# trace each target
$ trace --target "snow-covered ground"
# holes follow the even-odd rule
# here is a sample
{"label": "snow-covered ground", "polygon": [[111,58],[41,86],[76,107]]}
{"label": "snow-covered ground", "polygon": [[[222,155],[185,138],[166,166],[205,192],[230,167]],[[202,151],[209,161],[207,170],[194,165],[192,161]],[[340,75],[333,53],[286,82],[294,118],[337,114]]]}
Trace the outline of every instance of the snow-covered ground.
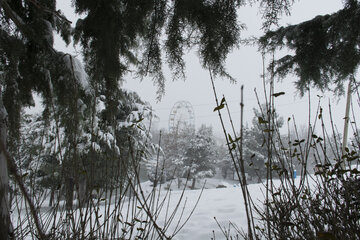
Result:
{"label": "snow-covered ground", "polygon": [[[176,239],[212,239],[214,230],[215,232],[216,239],[224,239],[224,238],[214,218],[215,217],[221,226],[225,226],[227,228],[230,222],[237,225],[238,227],[246,229],[247,223],[243,201],[240,187],[230,187],[232,188],[205,189],[200,199],[199,203],[195,209],[193,214],[185,226],[176,237]],[[189,214],[191,208],[195,203],[200,193],[200,190],[190,190],[186,192],[189,208],[186,209],[186,214]],[[259,185],[255,185],[250,188],[251,193],[255,199],[262,196]],[[178,192],[174,192],[174,199]]]}
{"label": "snow-covered ground", "polygon": [[[229,224],[230,222],[246,232],[247,228],[247,222],[241,189],[235,181],[226,181],[218,179],[206,179],[205,189],[203,191],[198,204],[189,220],[182,229],[175,237],[174,239],[187,239],[208,240],[214,237],[215,233],[215,239],[225,239],[217,223],[214,218],[218,221],[221,227],[229,228]],[[183,214],[184,218],[181,222],[183,222],[193,209],[198,199],[201,192],[201,188],[196,190],[186,190],[183,199],[182,203],[186,202],[186,207]],[[264,198],[263,194],[264,186],[261,184],[252,184],[248,186],[250,194],[254,201],[263,200]],[[182,193],[182,190],[172,190],[169,210],[174,209]],[[146,182],[142,184],[145,189],[150,189],[150,182]],[[175,220],[169,230],[174,229],[173,225],[177,225]],[[219,185],[223,185],[227,188],[215,188]],[[203,182],[197,183],[197,187],[200,187]],[[233,227],[231,232],[235,234]],[[159,219],[164,216],[164,212]],[[168,230],[168,234],[173,232]],[[177,183],[173,183],[175,187]]]}
{"label": "snow-covered ground", "polygon": [[[191,239],[202,240],[214,238],[217,239],[225,239],[217,223],[214,218],[216,218],[221,227],[229,228],[229,223],[236,225],[238,229],[247,230],[247,222],[241,189],[236,181],[216,179],[206,179],[206,185],[203,180],[196,185],[199,189],[194,190],[178,190],[176,181],[171,184],[171,192],[169,204],[165,204],[169,206],[167,214],[164,207],[157,220],[158,225],[162,228],[164,227],[164,221],[177,206],[179,198],[184,194],[181,203],[172,223],[166,232],[170,237],[184,222],[192,212],[191,218],[176,235],[173,239]],[[265,187],[261,184],[248,184],[249,192],[253,200],[258,203],[264,199],[263,192]],[[153,189],[150,181],[141,183],[142,189],[146,196]],[[168,183],[162,185],[162,190],[160,194],[160,200],[166,193],[165,188],[169,187]],[[100,206],[100,212],[104,211],[104,206]],[[227,186],[222,188],[215,188],[220,185]],[[206,187],[203,190],[199,188],[203,185]],[[231,233],[236,234],[233,227]],[[200,199],[195,209],[193,208]],[[25,217],[24,211],[21,216]],[[202,192],[201,199],[198,198]],[[191,185],[190,181],[187,185]],[[177,225],[180,218],[179,225]]]}

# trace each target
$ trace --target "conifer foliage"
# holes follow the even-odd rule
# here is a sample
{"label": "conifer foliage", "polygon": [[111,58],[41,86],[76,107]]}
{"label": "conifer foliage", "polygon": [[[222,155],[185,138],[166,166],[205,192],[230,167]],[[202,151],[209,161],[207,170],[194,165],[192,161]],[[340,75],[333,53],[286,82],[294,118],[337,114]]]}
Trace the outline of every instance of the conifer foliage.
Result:
{"label": "conifer foliage", "polygon": [[273,62],[276,68],[275,72],[281,79],[290,73],[293,73],[300,78],[295,84],[302,94],[311,86],[315,86],[323,91],[335,86],[335,90],[342,90],[343,82],[354,74],[360,63],[360,53],[359,49],[360,39],[360,30],[359,26],[360,18],[360,2],[356,0],[346,0],[343,9],[335,13],[322,16],[318,16],[313,19],[298,24],[285,27],[281,27],[275,31],[268,31],[260,40],[261,48],[265,51],[272,51],[279,48],[286,47],[294,51],[294,54],[288,54]]}
{"label": "conifer foliage", "polygon": [[215,173],[216,152],[215,143],[211,127],[207,127],[203,124],[198,130],[195,135],[190,141],[189,146],[186,152],[184,162],[185,168],[185,173],[188,177],[192,179],[192,189],[195,189],[196,180],[200,178],[208,177],[212,177]]}
{"label": "conifer foliage", "polygon": [[260,111],[256,109],[253,109],[254,115],[252,122],[253,126],[249,129],[248,127],[244,128],[244,159],[246,160],[245,169],[249,176],[253,181],[262,182],[262,179],[265,179],[267,174],[268,157],[269,153],[268,147],[273,147],[276,145],[273,141],[272,137],[269,133],[273,133],[273,129],[269,129],[269,122],[273,123],[277,128],[281,128],[283,124],[283,118],[278,115],[274,109],[271,113],[267,112],[266,104],[262,104]]}

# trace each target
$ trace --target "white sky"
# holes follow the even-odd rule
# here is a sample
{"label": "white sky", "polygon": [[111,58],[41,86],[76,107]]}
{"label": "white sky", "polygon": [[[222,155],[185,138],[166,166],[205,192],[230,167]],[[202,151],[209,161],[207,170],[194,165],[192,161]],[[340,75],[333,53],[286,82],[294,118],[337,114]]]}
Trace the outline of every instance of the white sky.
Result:
{"label": "white sky", "polygon": [[[185,55],[187,81],[173,81],[168,69],[164,64],[164,72],[167,80],[165,95],[159,103],[156,99],[156,88],[150,79],[140,80],[128,75],[123,87],[137,92],[142,99],[150,103],[160,119],[156,125],[161,128],[168,128],[168,121],[171,108],[177,101],[186,100],[192,104],[195,112],[195,123],[198,128],[201,124],[212,125],[216,133],[222,134],[220,122],[217,113],[213,112],[215,102],[208,71],[201,68],[195,50]],[[228,57],[226,66],[229,73],[237,80],[237,84],[231,84],[228,80],[216,79],[217,94],[220,99],[224,94],[229,104],[235,125],[239,126],[240,110],[239,104],[240,96],[240,86],[244,84],[244,121],[250,125],[253,117],[252,107],[258,107],[254,91],[255,87],[260,95],[260,100],[264,102],[261,76],[262,72],[262,58],[256,47],[246,46],[236,50]],[[284,81],[275,83],[275,92],[283,91],[287,93],[277,98],[276,109],[284,119],[294,116],[298,125],[306,124],[308,120],[308,97],[301,98],[295,90],[293,82],[297,79],[293,76],[289,76]],[[342,8],[342,0],[299,0],[293,5],[291,16],[284,16],[280,25],[295,24],[310,19],[318,15],[330,14]],[[247,25],[247,30],[243,30],[242,37],[261,36],[261,17],[257,8],[244,7],[239,12],[239,20]],[[327,116],[328,102],[333,104],[333,118],[340,132],[342,133],[345,104],[344,97],[335,100],[331,93],[319,94],[324,96],[321,104],[324,109],[324,116]],[[73,12],[70,0],[63,0],[57,5],[75,25],[76,17]],[[57,39],[54,44],[59,50],[75,54],[72,48],[66,48],[64,44]],[[314,110],[317,106],[317,92],[312,90],[311,105]]]}

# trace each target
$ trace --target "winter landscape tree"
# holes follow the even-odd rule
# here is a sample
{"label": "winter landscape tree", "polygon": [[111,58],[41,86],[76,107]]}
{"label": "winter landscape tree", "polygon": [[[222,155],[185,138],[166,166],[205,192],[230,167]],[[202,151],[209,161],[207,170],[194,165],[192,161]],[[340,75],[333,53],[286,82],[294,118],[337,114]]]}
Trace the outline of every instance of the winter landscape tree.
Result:
{"label": "winter landscape tree", "polygon": [[243,135],[244,143],[244,150],[245,170],[251,178],[255,178],[259,183],[262,179],[266,178],[267,172],[266,163],[267,165],[269,154],[269,150],[268,146],[270,146],[271,142],[272,135],[268,134],[273,132],[269,128],[270,124],[268,123],[273,120],[277,128],[281,128],[283,124],[283,120],[273,109],[269,114],[267,106],[263,104],[260,111],[256,109],[253,109],[254,115],[252,122],[252,127],[248,128],[244,128]]}
{"label": "winter landscape tree", "polygon": [[[1,80],[0,115],[1,154],[0,161],[0,235],[9,240],[13,233],[9,215],[8,189],[9,171],[20,186],[22,182],[17,169],[30,168],[33,160],[29,155],[21,156],[19,147],[25,136],[21,128],[21,115],[23,107],[34,105],[33,93],[38,93],[44,106],[41,119],[33,121],[44,129],[54,129],[47,133],[40,133],[47,140],[35,139],[32,146],[27,146],[26,155],[33,151],[43,167],[40,177],[44,180],[51,174],[43,169],[50,165],[61,165],[61,182],[65,186],[67,207],[70,213],[72,206],[74,189],[93,188],[97,185],[121,185],[136,167],[134,156],[144,154],[142,149],[134,153],[133,147],[146,148],[144,132],[139,124],[144,118],[143,113],[147,111],[139,98],[121,89],[125,74],[134,69],[140,76],[151,75],[158,87],[159,99],[164,91],[165,78],[162,72],[163,54],[173,73],[174,78],[184,78],[185,63],[183,57],[185,50],[197,47],[202,66],[216,75],[231,78],[225,68],[225,58],[239,43],[239,34],[243,26],[237,22],[237,10],[244,2],[239,0],[209,1],[123,0],[119,1],[75,0],[72,7],[83,17],[77,21],[75,29],[62,13],[56,9],[56,1],[34,0],[0,0],[0,76]],[[296,56],[288,56],[278,61],[277,73],[284,76],[292,67],[299,76],[298,89],[305,89],[312,80],[317,87],[326,88],[332,77],[336,77],[335,83],[341,85],[342,81],[353,74],[358,64],[358,17],[359,1],[347,0],[344,9],[330,16],[320,17],[305,23],[270,32],[261,39],[264,48],[272,50],[276,47],[286,45],[295,50]],[[211,157],[211,130],[201,127],[185,155],[184,163],[192,175],[194,188],[195,178],[212,174]],[[277,21],[281,12],[288,13],[292,1],[272,0],[258,0],[262,9],[266,28]],[[72,41],[81,46],[81,52],[84,58],[85,69],[77,58],[53,49],[54,32],[58,33],[67,45]],[[41,224],[36,224],[36,211],[31,211],[40,238],[45,238]],[[82,172],[97,176],[86,181],[80,177]],[[44,145],[43,156],[37,153],[37,145]],[[44,188],[53,188],[48,181],[43,181]],[[117,174],[108,171],[113,168],[122,172]],[[27,196],[26,188],[21,188],[23,195]],[[99,173],[106,168],[105,174]],[[348,28],[341,28],[345,23]]]}
{"label": "winter landscape tree", "polygon": [[186,153],[189,148],[190,142],[193,137],[195,133],[195,129],[188,126],[184,126],[183,128],[178,127],[173,131],[164,134],[162,146],[163,152],[164,150],[164,155],[167,173],[170,178],[177,178],[178,189],[181,187],[181,179],[184,175],[183,169],[185,166],[185,159]]}
{"label": "winter landscape tree", "polygon": [[230,155],[229,155],[227,147],[224,145],[219,145],[217,151],[217,165],[218,165],[221,172],[223,178],[225,179],[230,178],[230,179],[234,179],[235,169],[233,162]]}
{"label": "winter landscape tree", "polygon": [[215,173],[215,162],[216,160],[215,143],[212,131],[212,127],[207,127],[203,124],[197,131],[194,137],[190,139],[190,143],[188,148],[186,150],[184,162],[184,175],[189,177],[192,181],[192,189],[195,189],[196,179],[213,176]]}
{"label": "winter landscape tree", "polygon": [[[214,139],[212,127],[207,127],[203,124],[197,131],[193,128],[188,126],[182,127],[170,132],[162,132],[161,139],[160,152],[156,151],[147,162],[148,175],[150,176],[150,180],[154,182],[155,187],[159,181],[165,181],[177,178],[178,188],[181,188],[181,178],[185,178],[192,179],[192,189],[195,189],[196,179],[207,177],[212,177],[215,173],[215,164],[219,157],[216,143]],[[220,157],[226,158],[226,154]],[[231,165],[226,167],[231,167]]]}

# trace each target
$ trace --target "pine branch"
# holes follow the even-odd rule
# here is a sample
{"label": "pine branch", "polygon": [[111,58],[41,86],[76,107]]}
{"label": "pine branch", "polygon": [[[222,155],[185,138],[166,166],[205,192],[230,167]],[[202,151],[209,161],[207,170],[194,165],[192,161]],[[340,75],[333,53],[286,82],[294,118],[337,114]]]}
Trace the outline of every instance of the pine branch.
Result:
{"label": "pine branch", "polygon": [[26,25],[22,20],[21,17],[16,14],[9,5],[7,1],[8,0],[0,0],[0,8],[2,8],[3,9],[6,16],[11,19],[18,29],[23,33],[25,37],[34,42],[46,48],[52,52],[52,53],[56,53],[56,50],[46,41],[42,41],[42,39],[32,33]]}
{"label": "pine branch", "polygon": [[26,0],[29,1],[31,3],[37,8],[42,11],[46,13],[52,14],[56,16],[64,21],[69,24],[73,23],[64,16],[65,15],[60,14],[60,12],[59,11],[55,11],[48,8],[40,4],[38,1],[34,0]]}

